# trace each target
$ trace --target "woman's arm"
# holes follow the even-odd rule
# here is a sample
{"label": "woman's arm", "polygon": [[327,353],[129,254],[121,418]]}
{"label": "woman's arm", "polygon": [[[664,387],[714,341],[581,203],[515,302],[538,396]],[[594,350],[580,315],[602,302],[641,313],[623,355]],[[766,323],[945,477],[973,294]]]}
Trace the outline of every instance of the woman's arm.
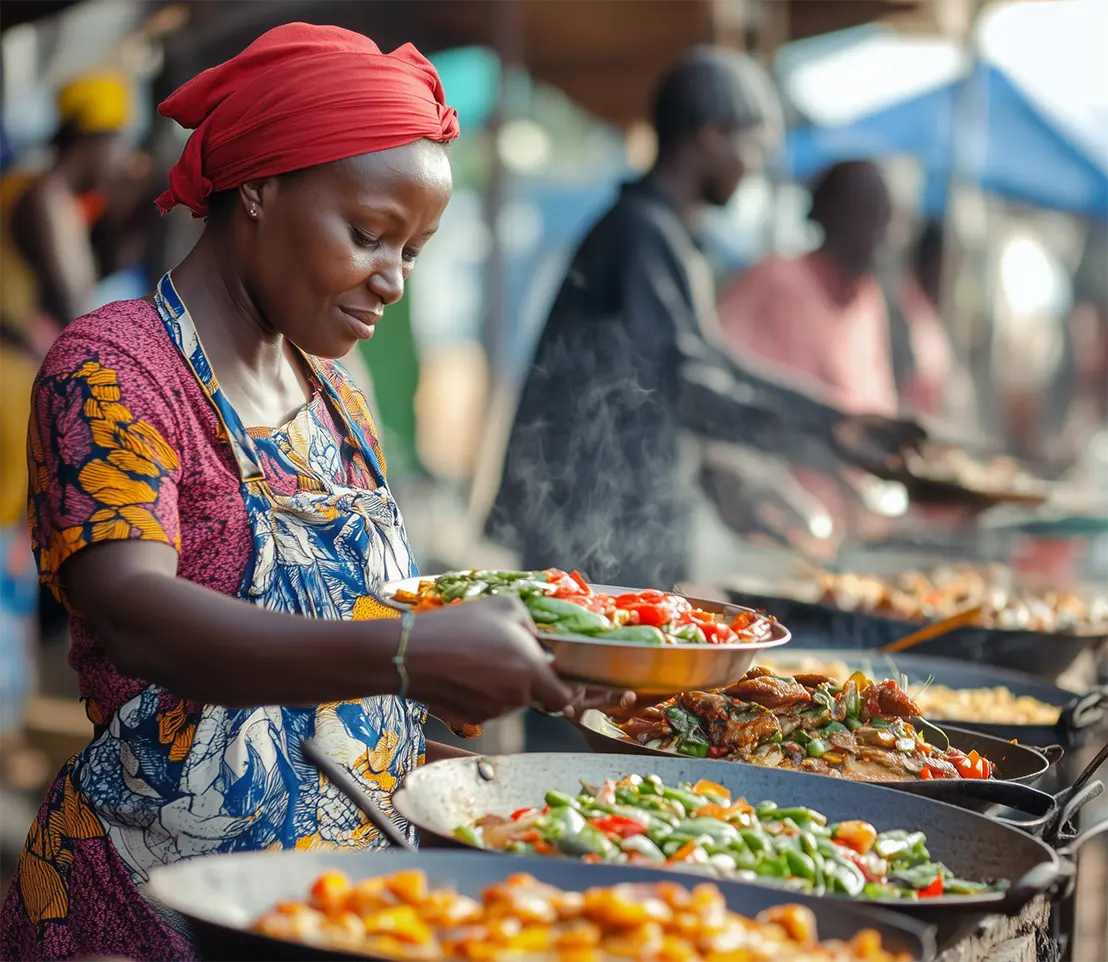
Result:
{"label": "woman's arm", "polygon": [[399,620],[344,622],[314,620],[261,608],[176,577],[177,552],[162,543],[133,540],[93,544],[71,557],[61,568],[62,585],[71,608],[86,622],[121,673],[160,685],[180,696],[204,703],[241,707],[267,704],[304,705],[396,692],[400,680],[392,660],[399,638]]}
{"label": "woman's arm", "polygon": [[86,225],[81,221],[76,204],[63,188],[47,176],[34,185],[17,205],[13,214],[13,231],[20,249],[33,265],[38,275],[44,306],[59,325],[64,326],[89,309],[89,302],[96,285],[95,262]]}
{"label": "woman's arm", "polygon": [[[218,593],[175,576],[177,556],[170,546],[150,540],[106,541],[82,548],[60,566],[61,585],[72,610],[84,619],[118,669],[126,675],[163,686],[179,696],[205,703],[241,707],[260,705],[311,705],[398,692],[399,678],[393,659],[399,642],[400,620],[343,621],[316,619],[272,611]],[[477,724],[523,706],[539,706],[552,711],[567,710],[575,695],[553,671],[535,637],[533,624],[520,599],[500,596],[424,613],[414,619],[404,662],[411,682],[408,696],[427,705],[434,715]]]}

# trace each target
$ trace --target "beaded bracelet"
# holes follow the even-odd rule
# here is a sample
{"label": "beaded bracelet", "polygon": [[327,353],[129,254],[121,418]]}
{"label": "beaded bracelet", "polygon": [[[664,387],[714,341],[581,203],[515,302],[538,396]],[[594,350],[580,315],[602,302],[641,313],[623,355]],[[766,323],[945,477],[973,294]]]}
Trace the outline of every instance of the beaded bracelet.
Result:
{"label": "beaded bracelet", "polygon": [[414,622],[414,613],[405,610],[401,615],[400,624],[400,636],[397,650],[393,661],[400,679],[398,698],[406,698],[410,683],[410,678],[405,665],[405,657],[410,635]]}

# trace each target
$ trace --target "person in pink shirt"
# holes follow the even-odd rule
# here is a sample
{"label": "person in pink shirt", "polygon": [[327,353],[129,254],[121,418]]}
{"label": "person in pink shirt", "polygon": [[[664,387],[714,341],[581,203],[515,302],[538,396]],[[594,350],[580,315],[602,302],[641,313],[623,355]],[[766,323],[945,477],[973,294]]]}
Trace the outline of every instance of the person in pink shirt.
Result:
{"label": "person in pink shirt", "polygon": [[[941,392],[942,371],[951,355],[940,356],[946,343],[940,322],[919,288],[911,292],[920,295],[902,303],[903,332],[910,363],[902,379],[903,392],[897,389],[888,301],[876,274],[876,264],[892,219],[892,198],[877,165],[864,161],[849,161],[830,166],[813,186],[810,219],[823,230],[821,247],[799,258],[768,256],[731,282],[719,302],[720,332],[735,355],[747,366],[770,366],[782,378],[819,393],[829,404],[852,413],[872,412],[894,418],[902,408],[934,413]],[[796,478],[842,522],[857,499],[848,496],[848,475],[837,478],[798,468]],[[921,347],[926,364],[914,364]]]}
{"label": "person in pink shirt", "polygon": [[895,415],[899,406],[891,359],[889,327],[884,295],[874,274],[875,258],[886,235],[892,211],[889,193],[878,168],[870,162],[844,162],[827,169],[813,189],[810,218],[823,229],[824,239],[819,249],[793,260],[771,254],[735,279],[725,291],[718,308],[722,333],[733,351],[745,359],[766,361],[822,389],[827,401],[849,412]]}

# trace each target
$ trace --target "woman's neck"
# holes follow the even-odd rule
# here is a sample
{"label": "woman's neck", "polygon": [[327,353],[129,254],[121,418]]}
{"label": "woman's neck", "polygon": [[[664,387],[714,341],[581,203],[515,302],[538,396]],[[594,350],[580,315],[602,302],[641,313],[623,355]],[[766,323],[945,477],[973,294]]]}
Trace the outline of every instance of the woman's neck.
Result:
{"label": "woman's neck", "polygon": [[214,366],[217,358],[237,368],[252,372],[260,378],[277,374],[283,366],[286,348],[285,338],[270,327],[237,271],[227,245],[209,228],[182,262],[172,272],[173,283],[185,304]]}
{"label": "woman's neck", "polygon": [[223,391],[247,426],[278,426],[287,422],[313,395],[313,387],[300,357],[284,337],[271,327],[247,287],[230,248],[221,234],[208,228],[183,262],[172,271],[173,283],[190,314],[214,374]]}

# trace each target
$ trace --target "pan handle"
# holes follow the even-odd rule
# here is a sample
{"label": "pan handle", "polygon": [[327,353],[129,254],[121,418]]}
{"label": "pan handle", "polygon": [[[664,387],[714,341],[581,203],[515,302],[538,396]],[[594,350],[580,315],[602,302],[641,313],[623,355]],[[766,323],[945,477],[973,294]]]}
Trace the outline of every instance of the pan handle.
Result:
{"label": "pan handle", "polygon": [[1067,843],[1077,835],[1070,836],[1067,827],[1088,802],[1101,796],[1105,791],[1104,782],[1097,780],[1075,790],[1068,789],[1055,796],[1059,806],[1057,818],[1044,835],[1044,840],[1054,844]]}
{"label": "pan handle", "polygon": [[392,845],[403,850],[414,851],[415,847],[380,808],[365,790],[337,761],[327,754],[310,737],[301,740],[301,754],[318,769],[332,784],[364,813],[370,821]]}
{"label": "pan handle", "polygon": [[1062,858],[1055,863],[1045,862],[1037,865],[1012,882],[1005,892],[999,909],[1003,914],[1014,915],[1035,897],[1045,893],[1052,893],[1064,885],[1069,885],[1076,873],[1075,865],[1071,860]]}
{"label": "pan handle", "polygon": [[1105,818],[1079,834],[1058,851],[1059,857],[1063,860],[1063,864],[1070,866],[1064,889],[1061,893],[1062,898],[1068,897],[1071,893],[1076,874],[1076,858],[1082,846],[1090,840],[1108,831],[1108,818]]}
{"label": "pan handle", "polygon": [[1053,795],[1016,782],[968,779],[964,780],[943,782],[939,788],[926,793],[931,797],[957,805],[964,800],[983,801],[1006,806],[1034,816],[1030,819],[1012,819],[996,816],[991,817],[1009,826],[1038,836],[1056,821],[1058,802]]}
{"label": "pan handle", "polygon": [[1108,818],[1104,818],[1079,834],[1058,851],[1059,856],[1068,859],[1073,859],[1087,842],[1093,838],[1108,831]]}
{"label": "pan handle", "polygon": [[1041,747],[1034,748],[1046,758],[1050,766],[1056,766],[1061,760],[1065,753],[1064,746],[1057,744]]}
{"label": "pan handle", "polygon": [[1083,695],[1075,695],[1062,710],[1057,727],[1059,733],[1064,741],[1068,741],[1073,735],[1094,724],[1102,719],[1108,706],[1108,687],[1098,686]]}

